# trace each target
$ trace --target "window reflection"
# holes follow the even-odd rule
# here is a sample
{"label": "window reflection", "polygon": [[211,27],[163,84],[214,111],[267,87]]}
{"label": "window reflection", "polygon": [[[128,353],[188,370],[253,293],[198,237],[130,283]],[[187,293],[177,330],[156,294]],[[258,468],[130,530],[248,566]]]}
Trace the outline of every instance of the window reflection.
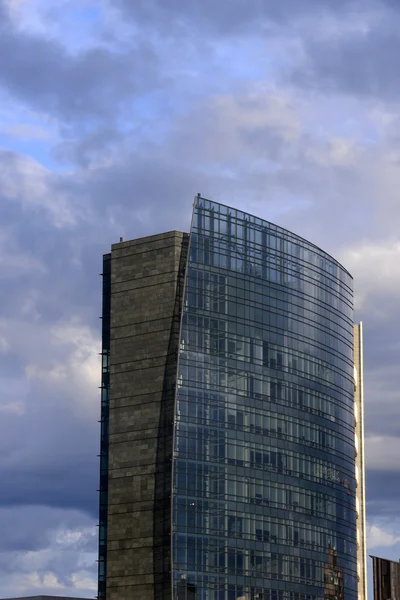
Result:
{"label": "window reflection", "polygon": [[181,331],[174,459],[173,536],[173,573],[175,597],[201,600],[319,600],[324,594],[328,548],[333,549],[349,600],[356,600],[356,576],[353,381],[353,297],[351,277],[337,262],[304,240],[264,221],[203,199],[196,200]]}

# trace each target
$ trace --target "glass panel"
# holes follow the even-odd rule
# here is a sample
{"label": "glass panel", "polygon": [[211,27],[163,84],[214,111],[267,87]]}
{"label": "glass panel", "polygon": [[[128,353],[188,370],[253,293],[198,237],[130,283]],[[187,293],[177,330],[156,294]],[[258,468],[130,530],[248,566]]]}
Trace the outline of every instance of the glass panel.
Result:
{"label": "glass panel", "polygon": [[175,597],[202,600],[254,599],[271,600],[319,600],[324,597],[357,600],[357,586],[353,390],[353,297],[351,277],[338,263],[308,242],[272,224],[198,197],[195,205],[181,335],[174,458],[175,481],[173,500],[174,557],[173,580]]}

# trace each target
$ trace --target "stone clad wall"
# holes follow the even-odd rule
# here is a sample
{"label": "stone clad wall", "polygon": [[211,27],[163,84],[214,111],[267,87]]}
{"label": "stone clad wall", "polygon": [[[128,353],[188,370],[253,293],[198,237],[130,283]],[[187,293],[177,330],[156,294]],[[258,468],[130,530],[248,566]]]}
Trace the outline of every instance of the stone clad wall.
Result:
{"label": "stone clad wall", "polygon": [[107,558],[107,600],[158,600],[170,598],[170,548],[171,482],[173,419],[180,321],[183,293],[184,271],[187,255],[188,235],[178,232],[171,232],[113,245],[111,269],[111,330],[110,375],[109,460]]}

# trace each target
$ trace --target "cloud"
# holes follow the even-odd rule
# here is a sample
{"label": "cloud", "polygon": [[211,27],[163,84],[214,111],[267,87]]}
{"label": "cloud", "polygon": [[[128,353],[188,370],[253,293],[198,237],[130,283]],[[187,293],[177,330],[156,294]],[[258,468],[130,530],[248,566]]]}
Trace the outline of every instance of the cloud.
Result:
{"label": "cloud", "polygon": [[20,278],[25,275],[34,273],[36,277],[40,277],[46,273],[46,266],[36,258],[25,251],[18,247],[10,232],[4,229],[0,231],[0,265],[3,278],[7,280],[11,279]]}
{"label": "cloud", "polygon": [[[49,338],[46,342],[47,353],[43,355],[27,356],[27,363],[25,369],[28,380],[36,380],[41,388],[45,390],[53,396],[60,398],[68,394],[69,407],[74,408],[80,418],[86,417],[90,421],[94,422],[98,414],[98,391],[101,366],[100,362],[101,340],[88,327],[83,325],[78,319],[73,319],[68,323],[61,323],[51,328]],[[51,347],[51,353],[47,351]]]}
{"label": "cloud", "polygon": [[28,210],[34,212],[42,212],[51,219],[58,228],[73,224],[82,210],[73,205],[72,199],[64,194],[57,184],[62,177],[53,176],[47,169],[31,158],[0,149],[0,196],[3,202],[15,202],[19,203]]}
{"label": "cloud", "polygon": [[0,22],[4,23],[8,22],[9,16],[9,10],[7,4],[7,0],[0,0],[0,17],[1,21]]}
{"label": "cloud", "polygon": [[100,44],[73,54],[68,53],[60,41],[39,35],[25,33],[13,27],[0,24],[0,83],[9,93],[41,111],[45,111],[68,122],[78,121],[86,127],[91,119],[100,119],[115,120],[125,100],[146,87],[146,82],[153,81],[157,74],[155,70],[157,59],[149,43],[142,39],[132,44],[128,53],[114,52]]}
{"label": "cloud", "polygon": [[2,594],[11,595],[15,593],[22,595],[33,593],[52,595],[78,596],[82,594],[92,596],[96,589],[97,532],[95,522],[86,515],[78,511],[57,509],[39,506],[28,506],[19,509],[11,508],[0,508],[0,522],[2,530],[2,538],[0,544],[0,573]]}
{"label": "cloud", "polygon": [[188,231],[193,197],[197,192],[273,221],[306,237],[338,257],[355,276],[357,317],[364,320],[368,511],[372,545],[387,543],[388,552],[396,550],[398,534],[377,517],[398,518],[399,476],[395,460],[400,432],[397,374],[400,355],[398,318],[398,217],[400,111],[392,101],[398,81],[390,81],[396,37],[388,18],[395,22],[396,3],[343,0],[270,2],[259,0],[225,2],[162,0],[103,2],[93,14],[91,2],[42,0],[20,5],[7,23],[5,4],[0,1],[0,51],[0,77],[3,131],[0,140],[0,260],[4,283],[0,288],[0,383],[0,479],[8,482],[0,491],[0,525],[5,531],[0,553],[0,591],[4,597],[38,593],[94,596],[98,473],[100,360],[101,256],[120,235],[127,239],[175,228]]}
{"label": "cloud", "polygon": [[366,456],[366,463],[371,470],[382,470],[394,472],[395,471],[400,470],[400,466],[398,458],[400,451],[400,436],[380,435],[372,435],[365,438]]}
{"label": "cloud", "polygon": [[400,483],[398,475],[398,471],[382,470],[369,469],[367,463],[366,484],[367,506],[367,515],[369,520],[376,518],[382,518],[393,519],[398,517],[398,499],[400,492]]}
{"label": "cloud", "polygon": [[174,30],[189,26],[198,29],[206,34],[211,31],[213,35],[236,35],[244,33],[258,32],[260,27],[271,22],[281,24],[288,23],[311,16],[317,21],[326,14],[335,13],[342,13],[351,9],[356,9],[371,4],[367,2],[362,4],[355,0],[327,0],[322,4],[312,0],[300,4],[295,0],[288,0],[284,3],[278,3],[273,0],[233,0],[216,4],[209,0],[205,0],[200,4],[194,0],[173,0],[167,3],[161,0],[141,1],[137,2],[134,7],[128,0],[118,0],[112,4],[117,5],[125,15],[130,16],[134,20],[152,27],[161,29],[168,26],[172,26]]}
{"label": "cloud", "polygon": [[[376,316],[382,320],[391,318],[391,313],[387,311],[387,302],[397,302],[400,289],[400,242],[397,238],[392,240],[381,240],[374,242],[367,241],[361,242],[357,246],[342,250],[341,259],[356,279],[356,296],[357,306],[359,310],[368,308],[375,311]],[[381,299],[379,304],[377,298]]]}
{"label": "cloud", "polygon": [[[87,195],[96,199],[97,207],[104,207],[104,219],[112,213],[115,220],[123,210],[126,226],[132,223],[131,236],[136,232],[133,217],[144,210],[155,230],[163,220],[160,213],[172,223],[173,207],[183,206],[199,190],[205,195],[233,205],[242,205],[245,197],[247,208],[272,221],[278,217],[280,224],[296,231],[335,254],[346,240],[360,239],[357,233],[362,227],[365,235],[387,235],[387,206],[397,215],[396,194],[399,176],[391,144],[385,140],[376,145],[328,133],[323,137],[312,129],[313,102],[303,96],[296,98],[288,89],[276,94],[271,87],[250,85],[240,92],[211,95],[205,100],[200,99],[170,121],[169,130],[161,139],[127,135],[123,144],[117,144],[112,152],[105,151],[106,163],[79,176],[80,185]],[[370,114],[359,114],[359,120],[369,124]],[[377,193],[385,195],[385,203],[377,205]],[[78,141],[76,161],[84,160]],[[84,152],[90,155],[89,139]],[[160,185],[163,200],[159,208]],[[142,208],[142,198],[146,198],[146,209]],[[93,141],[93,153],[97,149]]]}
{"label": "cloud", "polygon": [[[99,337],[77,319],[52,325],[40,318],[32,322],[29,317],[24,320],[9,319],[1,321],[1,330],[8,344],[4,350],[0,376],[3,392],[0,404],[2,417],[0,425],[1,440],[0,477],[8,482],[0,494],[0,507],[35,505],[63,508],[75,508],[93,516],[97,513],[98,437],[100,364],[98,355],[100,348]],[[13,366],[7,372],[7,365]]]}
{"label": "cloud", "polygon": [[45,129],[28,124],[20,124],[18,125],[11,125],[4,127],[0,129],[0,134],[6,135],[12,137],[18,138],[24,140],[41,140],[49,138],[49,133]]}
{"label": "cloud", "polygon": [[398,522],[392,523],[384,522],[383,526],[379,526],[375,524],[369,524],[367,527],[367,541],[368,549],[370,550],[377,547],[389,547],[400,543],[400,528]]}
{"label": "cloud", "polygon": [[0,353],[2,353],[6,351],[8,349],[9,345],[7,339],[4,335],[0,335]]}
{"label": "cloud", "polygon": [[[198,106],[196,110],[184,117],[180,123],[180,132],[172,137],[172,143],[182,159],[183,153],[189,151],[185,158],[204,168],[207,164],[214,165],[214,170],[218,165],[247,163],[257,158],[265,164],[268,160],[277,161],[280,157],[280,150],[296,144],[302,132],[300,118],[290,99],[283,94],[277,94],[267,87],[256,87],[241,93],[217,95],[213,97],[204,105]],[[197,138],[199,143],[192,147],[189,141]],[[199,125],[201,134],[197,133]]]}
{"label": "cloud", "polygon": [[0,411],[5,412],[13,413],[22,416],[25,412],[25,406],[23,402],[19,401],[12,401],[14,402],[9,402],[5,404],[1,404],[0,407]]}
{"label": "cloud", "polygon": [[384,101],[395,102],[400,89],[400,79],[397,74],[396,59],[400,49],[400,39],[396,25],[398,18],[398,5],[390,2],[386,3],[381,2],[373,4],[364,3],[361,10],[354,10],[344,24],[338,18],[329,20],[314,32],[304,35],[302,59],[292,66],[292,80],[294,84],[307,89],[322,90],[326,94],[348,94],[358,98],[364,97],[370,102]]}

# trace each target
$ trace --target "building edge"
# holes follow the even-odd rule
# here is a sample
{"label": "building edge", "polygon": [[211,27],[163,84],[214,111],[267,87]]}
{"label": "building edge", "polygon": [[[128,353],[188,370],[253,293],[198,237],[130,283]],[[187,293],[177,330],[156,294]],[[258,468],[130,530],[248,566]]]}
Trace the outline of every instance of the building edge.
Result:
{"label": "building edge", "polygon": [[[190,253],[192,235],[192,231],[194,219],[194,208],[197,200],[200,194],[194,197],[191,222],[190,227],[189,234],[184,234],[186,237],[186,254],[184,264],[181,260],[180,269],[180,273],[182,272],[183,281],[180,310],[179,320],[178,347],[176,365],[175,380],[176,384],[175,389],[173,409],[173,421],[172,444],[171,479],[171,490],[173,490],[174,484],[174,457],[176,438],[176,423],[177,405],[179,378],[179,369],[180,349],[182,326],[184,301],[187,282],[188,269],[187,269]],[[170,541],[170,571],[171,575],[170,582],[170,589],[171,597],[173,600],[174,594],[174,583],[172,575],[173,571],[173,493],[170,494],[170,512],[171,518]]]}
{"label": "building edge", "polygon": [[357,526],[358,547],[357,552],[359,585],[358,586],[358,596],[359,600],[367,600],[367,560],[366,537],[366,506],[365,483],[364,429],[364,393],[363,370],[363,322],[354,325],[354,352],[355,374],[355,426],[356,446],[357,458],[356,456],[357,502],[357,509],[358,513]]}

